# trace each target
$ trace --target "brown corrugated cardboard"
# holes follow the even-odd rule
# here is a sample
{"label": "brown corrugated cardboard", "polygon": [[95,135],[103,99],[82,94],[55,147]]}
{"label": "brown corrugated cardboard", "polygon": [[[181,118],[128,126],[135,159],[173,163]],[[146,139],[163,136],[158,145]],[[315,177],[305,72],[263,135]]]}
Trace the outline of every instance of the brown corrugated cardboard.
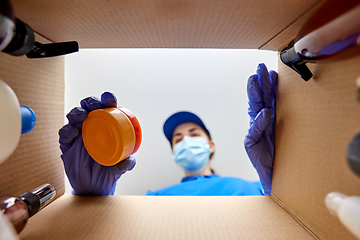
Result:
{"label": "brown corrugated cardboard", "polygon": [[[136,197],[130,196],[84,197],[64,195],[63,171],[58,144],[57,130],[63,125],[64,57],[33,60],[8,56],[3,53],[0,57],[1,77],[16,91],[21,103],[33,108],[38,118],[37,126],[30,134],[22,136],[21,142],[15,152],[0,168],[0,193],[6,195],[16,195],[47,182],[53,184],[58,192],[58,198],[32,218],[20,237],[24,239],[239,239],[355,239],[340,223],[338,219],[330,215],[324,205],[325,195],[332,191],[340,191],[349,195],[360,195],[360,180],[350,170],[346,163],[346,150],[348,142],[359,130],[360,105],[355,101],[355,78],[359,76],[359,57],[340,62],[310,65],[315,78],[306,83],[294,72],[280,62],[277,108],[276,148],[272,197]],[[275,0],[270,2],[237,0],[221,1],[165,1],[161,0],[109,1],[36,1],[32,2],[13,0],[16,15],[42,35],[53,41],[78,40],[81,47],[181,47],[244,48],[280,49],[287,45],[313,10],[321,1],[312,0],[300,1]]]}
{"label": "brown corrugated cardboard", "polygon": [[[36,124],[33,130],[27,134],[22,135],[18,146],[14,152],[0,167],[0,195],[11,195],[16,196],[46,183],[53,184],[57,191],[57,197],[64,193],[64,178],[62,162],[61,163],[57,131],[63,125],[64,119],[64,57],[60,57],[47,59],[27,59],[25,56],[21,57],[15,57],[4,54],[0,54],[0,78],[8,84],[13,89],[17,96],[21,105],[25,105],[33,109],[37,118]],[[44,43],[49,42],[37,35],[36,40]]]}
{"label": "brown corrugated cardboard", "polygon": [[304,240],[315,239],[278,205],[269,197],[262,196],[234,197],[171,197],[119,196],[97,197],[84,197],[63,195],[48,207],[30,219],[29,224],[21,235],[22,239],[162,239],[252,239],[270,239],[283,240],[294,239]]}
{"label": "brown corrugated cardboard", "polygon": [[[121,1],[111,0],[106,1],[90,0],[75,1],[71,0],[39,0],[31,2],[20,0],[13,0],[16,16],[28,24],[38,33],[55,42],[77,40],[81,48],[229,48],[258,49],[286,28],[321,0],[274,0],[270,1],[254,0],[144,0]],[[273,49],[273,46],[268,48],[264,45],[263,49]],[[286,35],[292,37],[290,32]]]}
{"label": "brown corrugated cardboard", "polygon": [[360,105],[356,98],[357,91],[355,83],[356,78],[360,76],[360,71],[359,67],[360,57],[339,62],[318,64],[308,64],[315,77],[307,82],[302,80],[298,74],[279,61],[279,70],[277,105],[276,148],[274,167],[274,174],[272,194],[282,202],[291,213],[314,232],[321,239],[354,239],[348,231],[340,224],[338,219],[330,215],[324,204],[324,200],[327,193],[337,191],[350,195],[360,195],[360,178],[355,175],[348,166],[346,155],[349,142],[360,130]]}
{"label": "brown corrugated cardboard", "polygon": [[291,41],[297,36],[298,32],[306,21],[308,19],[322,6],[325,1],[320,1],[307,11],[303,15],[298,18],[287,27],[283,29],[284,30],[278,33],[275,37],[260,47],[260,49],[265,50],[281,51],[283,48],[287,46],[290,41]]}

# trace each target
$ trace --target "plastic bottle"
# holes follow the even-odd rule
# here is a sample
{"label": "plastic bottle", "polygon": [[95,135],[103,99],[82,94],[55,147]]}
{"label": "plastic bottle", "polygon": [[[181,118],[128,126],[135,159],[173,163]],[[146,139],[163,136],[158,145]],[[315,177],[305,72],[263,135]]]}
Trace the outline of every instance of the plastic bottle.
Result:
{"label": "plastic bottle", "polygon": [[133,113],[127,109],[122,107],[114,108],[110,108],[100,109],[90,112],[86,120],[84,121],[82,129],[82,134],[85,147],[92,158],[101,165],[108,166],[112,166],[134,154],[140,147],[142,139],[142,133],[139,121],[137,119]]}
{"label": "plastic bottle", "polygon": [[0,240],[19,240],[19,238],[15,230],[15,229],[9,220],[4,214],[0,214]]}
{"label": "plastic bottle", "polygon": [[325,200],[325,204],[331,213],[339,218],[339,219],[346,228],[360,240],[360,196],[348,196],[338,192],[332,192],[327,195]]}
{"label": "plastic bottle", "polygon": [[0,208],[3,214],[8,218],[15,228],[19,234],[24,228],[26,224],[28,219],[52,201],[56,194],[56,190],[51,184],[46,184],[35,189],[30,192],[23,193],[17,197],[3,196],[0,197]]}
{"label": "plastic bottle", "polygon": [[17,97],[13,90],[3,81],[0,78],[0,145],[0,163],[6,160],[13,152],[17,146],[19,142],[21,134],[25,134],[32,130],[36,122],[36,118],[34,112],[28,107],[20,105]]}
{"label": "plastic bottle", "polygon": [[341,1],[335,0],[328,0],[316,11],[302,27],[294,40],[291,41],[288,46],[281,51],[280,56],[282,62],[297,72],[307,82],[313,75],[306,65],[307,62],[332,61],[355,56],[360,54],[360,2],[353,0],[345,0]]}

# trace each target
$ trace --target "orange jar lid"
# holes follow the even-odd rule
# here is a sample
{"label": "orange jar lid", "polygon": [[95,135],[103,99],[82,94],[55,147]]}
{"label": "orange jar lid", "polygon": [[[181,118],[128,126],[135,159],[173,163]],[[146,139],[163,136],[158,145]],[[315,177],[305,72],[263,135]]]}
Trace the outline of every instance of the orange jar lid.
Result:
{"label": "orange jar lid", "polygon": [[138,120],[134,114],[129,110],[123,107],[119,107],[118,109],[125,113],[126,116],[128,117],[132,124],[134,129],[135,135],[135,146],[132,154],[136,153],[140,147],[142,140],[142,132],[140,124]]}
{"label": "orange jar lid", "polygon": [[136,139],[135,131],[132,123],[123,111],[121,111],[117,108],[106,108],[104,109],[100,109],[90,112],[86,120],[84,121],[82,129],[82,135],[85,147],[92,158],[101,165],[108,166],[114,165],[130,156],[133,152],[135,147]]}

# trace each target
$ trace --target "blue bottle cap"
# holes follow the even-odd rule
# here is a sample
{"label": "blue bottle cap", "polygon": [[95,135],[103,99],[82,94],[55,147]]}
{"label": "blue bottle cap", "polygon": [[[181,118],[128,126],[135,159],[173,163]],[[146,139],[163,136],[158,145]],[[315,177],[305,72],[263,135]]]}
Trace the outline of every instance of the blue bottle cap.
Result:
{"label": "blue bottle cap", "polygon": [[36,117],[34,111],[30,108],[26,106],[22,105],[20,107],[22,122],[22,129],[21,133],[24,134],[25,134],[31,131],[34,127],[36,123]]}

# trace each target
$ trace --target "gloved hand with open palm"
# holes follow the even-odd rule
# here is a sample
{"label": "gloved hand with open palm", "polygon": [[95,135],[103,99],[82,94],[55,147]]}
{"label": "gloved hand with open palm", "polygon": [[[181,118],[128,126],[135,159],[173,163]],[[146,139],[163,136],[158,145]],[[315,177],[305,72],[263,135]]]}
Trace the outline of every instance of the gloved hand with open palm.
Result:
{"label": "gloved hand with open palm", "polygon": [[264,191],[265,195],[270,195],[271,191],[273,163],[274,159],[275,143],[276,104],[277,84],[277,73],[274,71],[268,71],[264,63],[262,63],[258,66],[256,75],[252,75],[248,80],[247,91],[248,92],[249,104],[248,112],[250,117],[250,127],[244,141],[246,151],[252,163],[259,175]]}

